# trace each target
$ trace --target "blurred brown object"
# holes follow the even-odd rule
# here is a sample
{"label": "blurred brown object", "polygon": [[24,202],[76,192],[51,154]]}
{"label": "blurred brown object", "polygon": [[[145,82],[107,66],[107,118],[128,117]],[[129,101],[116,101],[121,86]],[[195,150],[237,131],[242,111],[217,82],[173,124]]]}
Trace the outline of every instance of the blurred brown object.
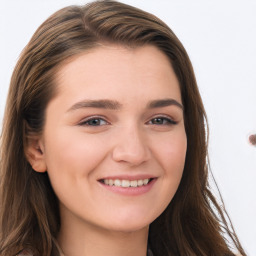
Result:
{"label": "blurred brown object", "polygon": [[252,145],[256,145],[256,134],[253,134],[249,136],[249,141]]}

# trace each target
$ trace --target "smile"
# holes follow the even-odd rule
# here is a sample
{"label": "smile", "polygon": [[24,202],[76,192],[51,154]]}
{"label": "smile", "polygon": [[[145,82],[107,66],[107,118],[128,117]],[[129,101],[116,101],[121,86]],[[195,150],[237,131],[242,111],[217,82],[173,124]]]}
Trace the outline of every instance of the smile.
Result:
{"label": "smile", "polygon": [[123,177],[119,176],[113,177],[105,177],[101,179],[98,180],[99,184],[104,188],[110,191],[121,195],[128,196],[138,196],[146,193],[150,191],[156,182],[158,178],[156,177],[149,177],[149,175],[137,175],[137,177],[126,176],[124,175]]}
{"label": "smile", "polygon": [[152,179],[145,179],[133,180],[129,180],[111,179],[105,179],[100,181],[106,185],[111,186],[112,186],[128,188],[131,187],[139,187],[147,185]]}

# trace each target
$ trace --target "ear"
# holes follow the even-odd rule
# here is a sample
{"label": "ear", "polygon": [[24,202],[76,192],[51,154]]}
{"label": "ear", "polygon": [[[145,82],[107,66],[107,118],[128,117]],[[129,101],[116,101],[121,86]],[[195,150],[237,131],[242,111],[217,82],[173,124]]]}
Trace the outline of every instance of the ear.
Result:
{"label": "ear", "polygon": [[40,173],[46,172],[47,169],[46,166],[43,144],[41,138],[36,136],[34,137],[35,136],[27,138],[27,144],[25,152],[26,156],[26,157],[28,161],[32,167],[36,172],[42,172]]}

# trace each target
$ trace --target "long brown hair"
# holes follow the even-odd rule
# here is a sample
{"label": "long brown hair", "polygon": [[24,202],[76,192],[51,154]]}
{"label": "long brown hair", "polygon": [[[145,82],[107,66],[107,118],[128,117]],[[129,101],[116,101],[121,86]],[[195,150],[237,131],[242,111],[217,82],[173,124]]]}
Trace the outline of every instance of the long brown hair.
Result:
{"label": "long brown hair", "polygon": [[67,61],[73,56],[105,43],[121,44],[127,47],[137,47],[150,44],[155,46],[168,56],[179,81],[184,109],[185,128],[187,136],[187,153],[183,176],[179,187],[173,199],[165,211],[150,225],[149,236],[149,244],[155,256],[187,255],[206,256],[212,255],[225,256],[233,255],[228,242],[225,238],[224,233],[242,255],[246,255],[233,229],[226,220],[226,213],[218,203],[209,189],[208,178],[207,147],[207,136],[208,132],[206,116],[191,63],[185,49],[170,28],[159,19],[151,14],[130,6],[113,1],[102,0],[90,3],[84,6],[72,6],[62,9],[54,14],[41,25],[23,51],[13,73],[6,105],[1,141],[1,147],[0,220],[0,256],[14,255],[24,248],[31,248],[36,255],[53,256],[59,255],[56,240],[61,225],[59,216],[58,201],[53,191],[46,173],[39,173],[34,171],[26,159],[25,152],[28,137],[34,134],[40,134],[44,126],[45,110],[48,103],[56,94],[55,75],[61,64]]}

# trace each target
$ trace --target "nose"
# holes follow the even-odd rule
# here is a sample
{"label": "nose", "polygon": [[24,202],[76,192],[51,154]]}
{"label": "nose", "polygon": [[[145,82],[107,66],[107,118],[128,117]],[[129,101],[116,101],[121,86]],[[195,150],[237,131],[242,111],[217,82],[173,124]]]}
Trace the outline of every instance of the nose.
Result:
{"label": "nose", "polygon": [[123,128],[124,129],[120,129],[119,136],[116,137],[116,142],[113,150],[112,155],[113,160],[117,162],[121,162],[129,164],[131,166],[137,166],[149,160],[151,154],[150,150],[148,146],[147,139],[143,131],[142,131],[137,128],[129,127]]}

